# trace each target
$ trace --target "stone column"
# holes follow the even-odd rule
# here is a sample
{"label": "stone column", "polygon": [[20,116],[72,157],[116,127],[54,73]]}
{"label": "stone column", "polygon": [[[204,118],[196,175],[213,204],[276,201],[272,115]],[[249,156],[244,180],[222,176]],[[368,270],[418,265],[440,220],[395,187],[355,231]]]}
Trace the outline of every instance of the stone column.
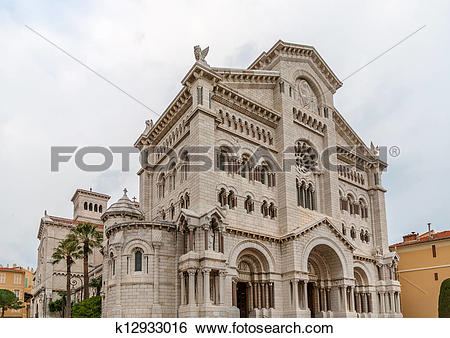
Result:
{"label": "stone column", "polygon": [[237,292],[236,283],[233,279],[232,282],[232,304],[233,306],[237,306]]}
{"label": "stone column", "polygon": [[203,271],[203,285],[204,283],[203,290],[203,300],[204,304],[209,305],[211,304],[210,287],[210,273],[211,269],[204,268],[202,271]]}
{"label": "stone column", "polygon": [[326,301],[327,311],[331,311],[332,310],[331,307],[331,290],[332,289],[328,288],[326,290]]}
{"label": "stone column", "polygon": [[385,312],[387,313],[391,312],[391,310],[389,300],[389,292],[385,292]]}
{"label": "stone column", "polygon": [[253,289],[252,282],[248,282],[247,285],[248,304],[248,308],[250,311],[253,307]]}
{"label": "stone column", "polygon": [[394,293],[392,290],[389,294],[390,295],[391,303],[391,312],[394,313],[396,312],[395,308]]}
{"label": "stone column", "polygon": [[398,309],[398,313],[399,313],[403,312],[401,310],[401,303],[400,296],[400,292],[398,292],[397,295],[398,295],[397,299]]}
{"label": "stone column", "polygon": [[308,308],[308,302],[307,285],[308,281],[306,280],[304,280],[303,285],[303,300],[304,310],[307,310]]}
{"label": "stone column", "polygon": [[345,312],[348,311],[348,303],[347,288],[345,285],[340,287],[342,298],[342,306],[341,310]]}
{"label": "stone column", "polygon": [[160,272],[159,263],[159,250],[161,246],[161,243],[153,243],[154,253],[154,264],[153,281],[154,285],[153,292],[154,290],[153,297],[153,303],[155,304],[159,304],[159,293],[160,295],[159,288],[159,270]]}
{"label": "stone column", "polygon": [[184,272],[180,272],[179,274],[180,278],[180,286],[181,290],[180,295],[180,305],[185,305],[185,279]]}
{"label": "stone column", "polygon": [[354,286],[351,286],[350,289],[350,302],[351,306],[350,307],[351,311],[355,311],[355,304],[354,300],[355,302],[354,291]]}
{"label": "stone column", "polygon": [[292,282],[292,287],[293,293],[292,298],[293,296],[293,308],[296,310],[298,310],[298,280],[296,279],[294,279],[290,282]]}
{"label": "stone column", "polygon": [[254,309],[258,308],[257,291],[257,283],[253,282],[252,284],[253,296],[253,307]]}
{"label": "stone column", "polygon": [[357,313],[361,313],[361,307],[360,298],[360,294],[359,292],[355,292],[355,309]]}
{"label": "stone column", "polygon": [[194,247],[194,231],[193,227],[189,227],[189,250],[192,251]]}
{"label": "stone column", "polygon": [[274,308],[274,284],[275,283],[271,282],[269,284],[269,308]]}
{"label": "stone column", "polygon": [[261,307],[264,308],[266,307],[266,283],[262,283],[260,284],[261,286],[261,305],[262,303]]}
{"label": "stone column", "polygon": [[220,271],[219,272],[219,304],[222,305],[225,303],[225,292],[224,287],[225,281],[226,271],[222,270]]}
{"label": "stone column", "polygon": [[205,225],[203,229],[204,229],[204,243],[205,251],[209,250],[208,249],[209,236],[208,235],[208,226]]}
{"label": "stone column", "polygon": [[367,313],[369,312],[368,309],[368,295],[367,293],[363,293],[362,295],[363,297],[362,301],[363,309],[363,313]]}
{"label": "stone column", "polygon": [[188,270],[189,280],[189,305],[193,306],[194,304],[195,306],[195,271],[194,269],[190,269]]}
{"label": "stone column", "polygon": [[204,297],[203,288],[202,274],[200,270],[197,270],[197,304],[201,304],[205,301],[202,298]]}

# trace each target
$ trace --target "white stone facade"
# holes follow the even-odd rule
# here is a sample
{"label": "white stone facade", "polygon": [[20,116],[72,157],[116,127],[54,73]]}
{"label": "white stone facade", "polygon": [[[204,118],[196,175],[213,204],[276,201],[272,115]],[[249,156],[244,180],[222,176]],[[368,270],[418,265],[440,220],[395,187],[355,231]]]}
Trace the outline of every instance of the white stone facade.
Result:
{"label": "white stone facade", "polygon": [[[388,249],[384,189],[381,183],[382,170],[388,165],[378,158],[376,147],[367,148],[333,105],[333,94],[342,85],[314,48],[278,41],[268,52],[264,52],[248,69],[231,69],[211,67],[205,62],[206,50],[195,47],[196,62],[182,81],[183,88],[156,123],[147,120],[146,128],[134,145],[144,152],[157,145],[173,150],[177,157],[171,158],[162,151],[148,155],[149,164],[162,166],[156,170],[142,169],[138,172],[140,182],[140,203],[130,201],[126,194],[101,215],[104,230],[102,279],[103,317],[401,317],[400,290],[396,269],[398,257]],[[49,246],[41,237],[41,247],[48,251],[38,257],[51,255]],[[42,263],[37,271],[45,271]]]}
{"label": "white stone facade", "polygon": [[[197,47],[195,53],[197,61],[182,81],[183,88],[155,125],[150,120],[135,146],[144,151],[155,145],[174,149],[179,158],[171,159],[163,153],[148,155],[150,164],[165,164],[161,170],[140,170],[140,206],[138,214],[126,196],[104,214],[103,317],[401,317],[396,266],[398,259],[388,248],[384,193],[380,177],[387,164],[378,158],[376,147],[367,148],[333,105],[333,94],[342,85],[314,48],[279,41],[267,53],[263,53],[248,69],[230,69],[211,67],[204,60],[206,52]],[[195,155],[206,153],[211,163],[208,169],[195,170]],[[295,162],[286,170],[275,169],[284,159]],[[192,146],[204,146],[206,150],[193,149]]]}
{"label": "white stone facade", "polygon": [[[50,313],[48,306],[49,303],[61,298],[58,292],[66,291],[66,267],[64,262],[53,264],[52,255],[59,242],[65,238],[72,228],[80,222],[88,222],[98,225],[101,231],[103,225],[100,217],[107,208],[107,203],[110,197],[107,195],[95,192],[81,189],[77,189],[72,198],[74,210],[73,218],[70,219],[48,215],[47,211],[41,219],[38,234],[38,238],[40,242],[38,249],[37,268],[35,272],[35,279],[32,304],[31,309],[31,317],[59,317],[59,313]],[[73,278],[72,279],[74,291],[80,289],[82,285],[83,265],[81,260],[77,260],[71,268]],[[90,270],[103,263],[103,257],[98,249],[94,249],[93,255],[90,256],[89,260]],[[72,299],[79,302],[82,293],[78,291]]]}

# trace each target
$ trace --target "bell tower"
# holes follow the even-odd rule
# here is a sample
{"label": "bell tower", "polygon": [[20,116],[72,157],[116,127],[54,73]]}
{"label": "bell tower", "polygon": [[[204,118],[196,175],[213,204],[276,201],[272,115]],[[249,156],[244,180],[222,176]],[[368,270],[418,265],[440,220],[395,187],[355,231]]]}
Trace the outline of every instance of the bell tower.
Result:
{"label": "bell tower", "polygon": [[97,223],[97,224],[101,223],[101,218],[102,214],[106,211],[107,207],[107,203],[111,196],[93,191],[91,187],[89,190],[79,189],[76,190],[71,200],[73,202],[74,208],[73,219],[76,221],[81,221]]}

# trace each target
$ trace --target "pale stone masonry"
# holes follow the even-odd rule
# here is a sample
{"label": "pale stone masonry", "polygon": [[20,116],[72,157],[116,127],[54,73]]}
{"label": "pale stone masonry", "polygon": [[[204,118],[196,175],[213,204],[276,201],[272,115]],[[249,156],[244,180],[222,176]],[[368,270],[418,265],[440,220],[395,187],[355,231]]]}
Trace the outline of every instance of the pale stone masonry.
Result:
{"label": "pale stone masonry", "polygon": [[[67,218],[52,216],[45,211],[44,215],[41,219],[38,232],[38,238],[40,242],[38,249],[37,262],[37,268],[34,275],[34,284],[33,297],[31,309],[31,317],[59,317],[59,313],[53,313],[49,311],[48,304],[51,302],[61,298],[60,292],[66,290],[66,267],[64,262],[53,264],[52,255],[59,242],[65,238],[72,228],[81,222],[87,222],[99,226],[99,231],[103,231],[103,225],[100,218],[107,208],[107,203],[110,196],[89,190],[77,189],[72,198],[73,208],[73,218]],[[80,259],[71,268],[73,276],[72,280],[74,291],[80,288],[82,284],[83,265]],[[99,265],[104,261],[99,249],[95,249],[89,260],[90,270]],[[72,299],[76,301],[80,299],[81,293],[79,293]]]}
{"label": "pale stone masonry", "polygon": [[[165,164],[156,170],[141,169],[138,173],[140,181],[139,205],[125,195],[100,216],[104,224],[102,310],[105,317],[401,317],[399,284],[396,269],[399,256],[389,252],[382,173],[387,164],[378,158],[377,149],[365,145],[334,106],[333,95],[342,84],[313,47],[278,41],[268,52],[264,52],[246,69],[211,68],[205,60],[207,51],[195,46],[196,61],[182,81],[183,88],[155,124],[149,120],[134,146],[147,152],[153,146],[162,146],[159,152],[147,155],[151,165]],[[163,149],[173,149],[177,158],[166,155]],[[211,165],[198,171],[200,163]]]}

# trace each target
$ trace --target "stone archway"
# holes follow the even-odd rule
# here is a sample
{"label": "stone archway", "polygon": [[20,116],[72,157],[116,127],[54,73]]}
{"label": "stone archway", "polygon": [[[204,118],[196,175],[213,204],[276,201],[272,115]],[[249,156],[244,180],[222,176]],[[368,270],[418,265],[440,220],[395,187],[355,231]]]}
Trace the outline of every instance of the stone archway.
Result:
{"label": "stone archway", "polygon": [[270,279],[270,265],[265,255],[260,251],[253,247],[244,248],[237,256],[236,263],[237,277],[232,282],[232,304],[239,309],[240,318],[251,317],[263,317],[270,316],[270,309],[274,308],[274,283]]}
{"label": "stone archway", "polygon": [[369,317],[373,311],[373,298],[372,293],[369,292],[369,279],[366,273],[361,266],[355,266],[354,270],[355,284],[354,301],[355,305],[355,309],[358,317]]}
{"label": "stone archway", "polygon": [[343,297],[347,297],[346,288],[340,287],[344,279],[344,266],[337,252],[330,246],[326,244],[320,243],[312,248],[308,255],[307,264],[308,279],[299,284],[300,289],[298,293],[302,295],[300,302],[304,309],[308,309],[312,317],[333,317],[337,316],[339,312],[343,311],[341,303],[345,303]]}

